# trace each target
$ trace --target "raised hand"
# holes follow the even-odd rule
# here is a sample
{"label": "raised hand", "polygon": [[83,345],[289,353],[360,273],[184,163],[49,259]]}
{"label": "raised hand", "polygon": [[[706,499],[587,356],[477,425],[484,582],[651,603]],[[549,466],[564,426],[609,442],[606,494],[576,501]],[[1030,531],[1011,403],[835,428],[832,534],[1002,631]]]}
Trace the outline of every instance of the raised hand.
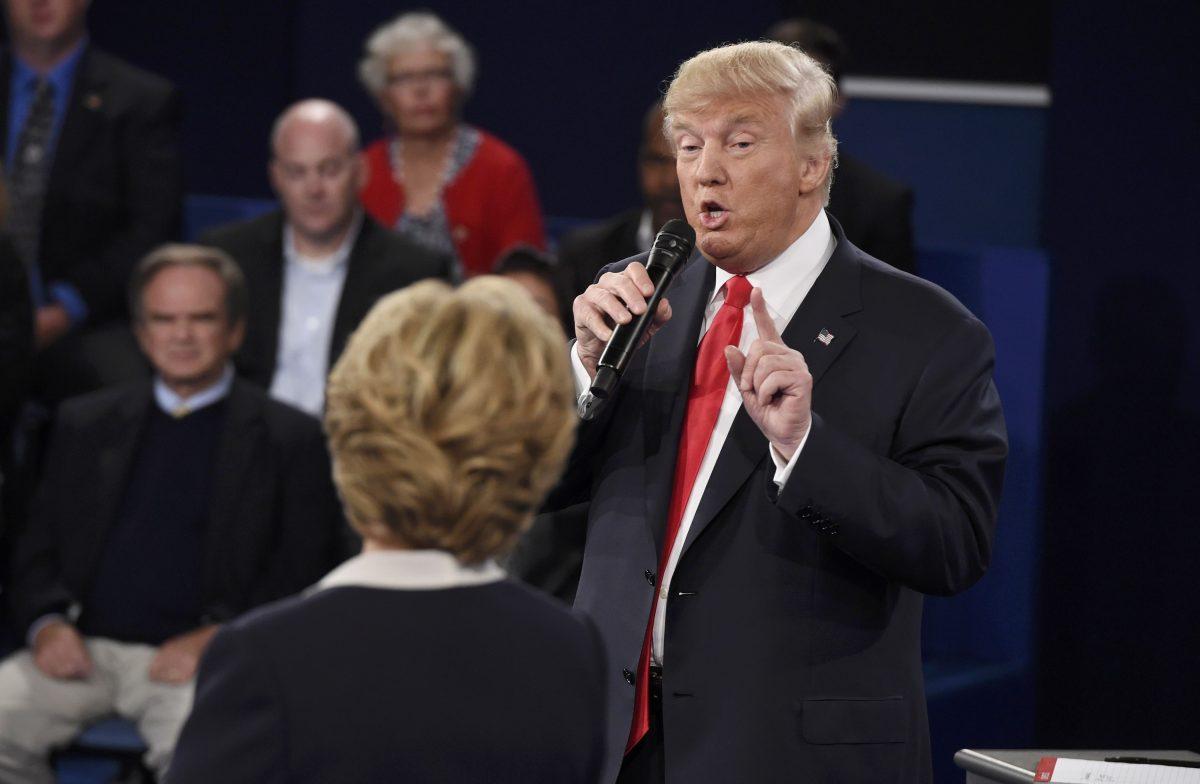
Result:
{"label": "raised hand", "polygon": [[761,290],[756,288],[751,291],[750,306],[759,335],[745,355],[734,346],[727,347],[725,353],[730,373],[740,391],[745,409],[769,441],[785,459],[790,459],[803,440],[811,425],[812,378],[803,355],[785,345],[766,308]]}

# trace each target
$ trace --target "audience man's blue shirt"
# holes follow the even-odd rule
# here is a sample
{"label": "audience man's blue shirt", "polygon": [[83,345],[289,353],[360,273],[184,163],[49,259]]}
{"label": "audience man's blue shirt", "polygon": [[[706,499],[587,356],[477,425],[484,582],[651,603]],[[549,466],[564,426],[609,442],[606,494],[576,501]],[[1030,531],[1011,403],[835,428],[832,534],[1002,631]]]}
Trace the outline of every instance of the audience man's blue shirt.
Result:
{"label": "audience man's blue shirt", "polygon": [[[5,163],[8,171],[12,170],[13,160],[21,130],[32,107],[38,81],[44,77],[54,86],[54,120],[46,154],[52,159],[71,98],[77,67],[88,42],[85,37],[66,58],[43,76],[14,54],[9,89],[9,107]],[[52,282],[44,291],[38,268],[34,267],[30,272],[31,289],[36,304],[43,305],[49,300],[57,302],[67,310],[73,324],[85,320],[88,310],[87,305],[75,287],[63,282]]]}

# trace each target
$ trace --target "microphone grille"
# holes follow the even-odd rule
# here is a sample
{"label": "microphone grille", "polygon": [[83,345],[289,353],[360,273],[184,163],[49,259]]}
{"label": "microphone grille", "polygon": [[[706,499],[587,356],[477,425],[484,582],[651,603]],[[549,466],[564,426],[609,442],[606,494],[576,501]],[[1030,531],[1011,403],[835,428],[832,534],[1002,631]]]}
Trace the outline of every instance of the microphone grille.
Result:
{"label": "microphone grille", "polygon": [[684,241],[689,249],[694,245],[696,236],[695,231],[692,227],[686,220],[676,218],[668,221],[660,230],[659,234],[670,234]]}

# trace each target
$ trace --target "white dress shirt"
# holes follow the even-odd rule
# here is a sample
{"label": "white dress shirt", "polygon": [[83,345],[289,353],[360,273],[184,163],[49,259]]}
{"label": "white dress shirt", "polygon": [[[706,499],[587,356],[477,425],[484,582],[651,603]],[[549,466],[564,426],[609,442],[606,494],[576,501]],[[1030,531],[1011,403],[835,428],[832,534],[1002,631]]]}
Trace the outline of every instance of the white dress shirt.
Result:
{"label": "white dress shirt", "polygon": [[[836,244],[826,213],[821,211],[808,229],[775,259],[746,277],[753,287],[761,289],[767,310],[780,334],[798,309],[832,255]],[[659,591],[652,638],[652,655],[655,662],[662,664],[665,632],[666,612],[670,584],[695,514],[734,420],[742,406],[741,395],[732,377],[728,383],[719,414],[681,519],[679,530],[665,568],[656,581]],[[706,309],[699,339],[707,332],[725,299],[723,287],[732,274],[717,267],[713,291]],[[775,481],[780,488],[786,482],[807,439],[807,435],[790,460],[785,462],[773,447],[768,450],[776,466]],[[748,304],[744,312],[739,348],[744,354],[758,336],[756,324]],[[590,378],[579,359],[577,350],[572,349],[572,358],[577,390],[582,392],[590,386]]]}
{"label": "white dress shirt", "polygon": [[271,396],[316,416],[322,413],[332,331],[347,271],[349,258],[362,221],[360,214],[355,220],[341,246],[329,256],[322,258],[304,257],[296,250],[290,223],[284,226],[284,270],[282,316],[279,334],[276,366],[270,389]]}
{"label": "white dress shirt", "polygon": [[350,586],[410,590],[436,590],[480,585],[497,582],[505,578],[505,572],[492,560],[469,566],[461,564],[451,553],[439,550],[389,550],[368,550],[348,560],[326,575],[310,592],[345,586]]}

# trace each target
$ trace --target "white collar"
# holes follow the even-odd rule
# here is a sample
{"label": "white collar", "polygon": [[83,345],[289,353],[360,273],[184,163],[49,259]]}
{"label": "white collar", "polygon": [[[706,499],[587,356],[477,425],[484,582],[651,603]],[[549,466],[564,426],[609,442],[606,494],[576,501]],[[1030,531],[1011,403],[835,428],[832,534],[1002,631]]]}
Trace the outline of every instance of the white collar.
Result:
{"label": "white collar", "polygon": [[314,591],[345,586],[416,590],[433,590],[480,585],[499,581],[505,578],[505,572],[492,560],[471,566],[462,565],[451,553],[439,550],[374,550],[365,552],[346,561],[327,575],[314,587]]}
{"label": "white collar", "polygon": [[290,222],[285,220],[283,231],[284,257],[288,264],[292,264],[309,273],[331,275],[343,270],[347,264],[355,242],[360,231],[363,219],[362,212],[356,208],[355,215],[344,239],[337,249],[326,257],[309,257],[301,254],[295,249],[294,234]]}
{"label": "white collar", "polygon": [[[756,288],[761,289],[768,309],[775,316],[790,320],[833,253],[836,243],[826,211],[821,210],[806,231],[773,260],[757,270],[746,275],[747,280]],[[713,292],[709,299],[710,304],[733,274],[717,267]]]}
{"label": "white collar", "polygon": [[182,410],[189,414],[219,401],[226,397],[231,389],[234,378],[234,372],[232,364],[227,363],[221,377],[210,386],[185,398],[170,389],[160,376],[156,375],[154,383],[154,395],[159,408],[169,414],[174,415]]}
{"label": "white collar", "polygon": [[635,242],[640,252],[649,251],[652,247],[654,238],[654,229],[652,223],[652,212],[648,209],[644,209],[640,217],[635,237]]}

